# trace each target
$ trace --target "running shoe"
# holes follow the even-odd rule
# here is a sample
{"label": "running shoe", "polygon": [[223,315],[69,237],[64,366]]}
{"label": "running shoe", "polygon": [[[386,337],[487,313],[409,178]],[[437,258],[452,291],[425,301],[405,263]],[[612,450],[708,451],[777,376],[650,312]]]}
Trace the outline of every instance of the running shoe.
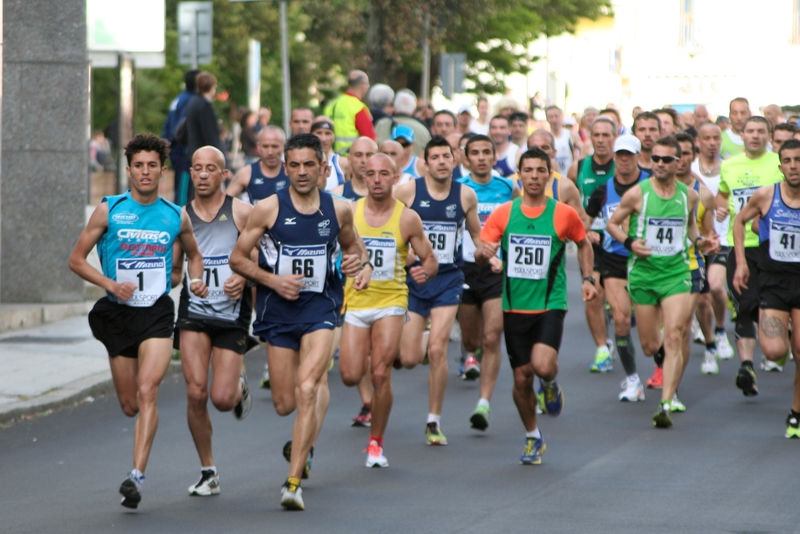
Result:
{"label": "running shoe", "polygon": [[661,389],[663,386],[663,370],[661,367],[655,366],[654,372],[652,376],[646,382],[646,387],[649,389]]}
{"label": "running shoe", "polygon": [[653,423],[655,427],[660,428],[670,428],[672,425],[672,421],[670,415],[670,401],[666,401],[662,400],[658,411],[654,414],[653,419]]}
{"label": "running shoe", "polygon": [[607,348],[612,361],[616,359],[617,355],[615,342],[612,339],[608,338],[606,340],[606,346]]}
{"label": "running shoe", "polygon": [[790,413],[787,419],[787,427],[785,435],[786,438],[800,438],[800,421]]}
{"label": "running shoe", "polygon": [[546,450],[546,446],[542,438],[527,437],[525,448],[521,457],[520,458],[520,464],[525,465],[539,465],[542,463],[541,456]]}
{"label": "running shoe", "polygon": [[706,343],[704,335],[697,320],[696,316],[692,318],[691,328],[691,332],[692,338],[694,343],[704,345]]}
{"label": "running shoe", "polygon": [[746,365],[742,365],[737,374],[735,382],[737,387],[742,390],[745,397],[754,396],[758,395],[758,389],[757,385],[756,374],[752,367]]}
{"label": "running shoe", "polygon": [[489,424],[488,420],[490,412],[490,408],[482,405],[478,404],[470,419],[471,428],[479,430],[484,431],[488,428]]}
{"label": "running shoe", "polygon": [[288,479],[283,485],[281,489],[281,505],[288,510],[297,510],[301,511],[304,510],[304,503],[302,497],[302,490],[299,484],[297,484],[292,480]]}
{"label": "running shoe", "polygon": [[428,445],[438,445],[443,446],[447,445],[447,440],[445,436],[440,429],[438,424],[434,422],[429,422],[426,427],[426,437]]}
{"label": "running shoe", "polygon": [[703,363],[701,365],[701,373],[706,374],[718,374],[719,370],[719,366],[717,362],[718,355],[718,351],[706,349]]}
{"label": "running shoe", "polygon": [[385,468],[389,467],[388,461],[384,455],[382,446],[375,440],[370,440],[368,447],[363,451],[367,453],[366,467],[371,468]]}
{"label": "running shoe", "polygon": [[201,478],[197,483],[189,487],[189,495],[194,496],[207,496],[218,495],[220,492],[220,484],[218,472],[211,470],[201,470]]}
{"label": "running shoe", "polygon": [[[312,446],[308,456],[305,464],[303,473],[301,479],[308,479],[310,475],[311,468],[314,451],[314,447]],[[288,440],[285,444],[283,448],[283,455],[287,462],[291,461],[292,444],[292,440]]]}
{"label": "running shoe", "polygon": [[288,440],[285,444],[282,451],[284,457],[287,462],[291,462],[292,440]]}
{"label": "running shoe", "polygon": [[675,393],[670,404],[670,413],[681,413],[686,411],[686,406],[681,402],[676,393]]}
{"label": "running shoe", "polygon": [[371,410],[369,405],[364,404],[361,409],[360,413],[355,417],[353,418],[351,426],[356,427],[371,427]]}
{"label": "running shoe", "polygon": [[233,412],[236,419],[243,420],[249,413],[251,409],[253,401],[248,384],[246,368],[243,364],[241,372],[240,380],[242,395],[240,401],[234,408]]}
{"label": "running shoe", "polygon": [[598,347],[596,352],[594,361],[590,366],[590,372],[597,373],[605,373],[613,371],[613,363],[610,352],[607,347]]}
{"label": "running shoe", "polygon": [[637,402],[645,400],[644,388],[637,374],[629,377],[622,381],[621,386],[623,390],[619,395],[619,401],[624,402]]}
{"label": "running shoe", "polygon": [[536,395],[537,399],[537,403],[536,412],[538,415],[545,414],[544,392],[541,383],[540,379],[539,389]]}
{"label": "running shoe", "polygon": [[469,381],[473,381],[480,377],[480,368],[477,360],[474,355],[470,355],[465,358],[464,364],[463,379]]}
{"label": "running shoe", "polygon": [[127,508],[136,509],[141,501],[142,483],[144,476],[137,478],[133,472],[129,472],[127,477],[120,486],[119,493],[123,496],[121,500],[121,505]]}
{"label": "running shoe", "polygon": [[264,371],[259,386],[264,389],[270,389],[270,378],[269,369],[267,365],[265,365]]}
{"label": "running shoe", "polygon": [[774,361],[770,360],[763,356],[761,360],[760,365],[761,370],[768,372],[782,372],[784,366],[788,360],[788,353],[783,357]]}
{"label": "running shoe", "polygon": [[563,391],[554,379],[549,385],[543,381],[542,386],[544,397],[544,403],[543,408],[546,414],[553,416],[558,416],[562,411],[565,399]]}
{"label": "running shoe", "polygon": [[726,331],[716,332],[714,333],[717,349],[717,355],[720,360],[727,360],[733,357],[734,352],[732,347],[730,343]]}

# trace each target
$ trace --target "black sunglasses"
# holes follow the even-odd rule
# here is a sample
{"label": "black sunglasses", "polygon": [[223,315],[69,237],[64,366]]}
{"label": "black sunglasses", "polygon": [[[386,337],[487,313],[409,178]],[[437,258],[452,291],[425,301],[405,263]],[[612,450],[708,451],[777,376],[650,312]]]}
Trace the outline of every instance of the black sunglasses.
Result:
{"label": "black sunglasses", "polygon": [[410,147],[411,143],[404,141],[398,141],[399,144],[404,148]]}
{"label": "black sunglasses", "polygon": [[662,160],[665,164],[669,164],[672,163],[678,159],[677,157],[671,156],[665,156],[651,155],[651,160],[656,163],[662,162]]}

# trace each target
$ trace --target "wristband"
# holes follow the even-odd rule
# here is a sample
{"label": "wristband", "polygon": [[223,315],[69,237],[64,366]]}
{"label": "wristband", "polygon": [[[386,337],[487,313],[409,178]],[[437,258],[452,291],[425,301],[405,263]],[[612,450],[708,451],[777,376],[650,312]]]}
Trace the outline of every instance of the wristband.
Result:
{"label": "wristband", "polygon": [[364,270],[362,269],[367,266],[368,266],[372,268],[373,271],[374,269],[374,265],[369,261],[365,261],[367,262],[362,263],[360,269]]}
{"label": "wristband", "polygon": [[627,237],[624,242],[623,245],[627,250],[631,251],[632,249],[632,243],[634,242],[634,238],[630,237]]}
{"label": "wristband", "polygon": [[202,279],[200,278],[194,278],[190,280],[190,286],[195,283],[198,282],[202,283]]}
{"label": "wristband", "polygon": [[702,237],[704,236],[700,235],[693,242],[696,247],[697,245],[697,243],[704,238]]}
{"label": "wristband", "polygon": [[583,281],[587,281],[591,284],[595,286],[596,282],[593,276],[587,276],[582,278]]}

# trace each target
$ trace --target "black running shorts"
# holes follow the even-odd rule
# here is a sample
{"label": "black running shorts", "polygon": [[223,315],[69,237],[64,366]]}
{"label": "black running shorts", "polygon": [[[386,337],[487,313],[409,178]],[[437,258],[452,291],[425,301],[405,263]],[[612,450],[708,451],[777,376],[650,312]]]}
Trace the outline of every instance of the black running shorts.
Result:
{"label": "black running shorts", "polygon": [[507,351],[512,369],[531,363],[532,351],[535,344],[539,343],[547,345],[558,351],[562,340],[564,320],[567,310],[549,310],[541,313],[529,314],[504,312],[504,333]]}
{"label": "black running shorts", "polygon": [[137,359],[139,346],[144,341],[154,338],[165,338],[169,339],[173,338],[174,316],[174,304],[169,295],[163,295],[150,307],[142,308],[129,306],[112,302],[105,296],[96,302],[88,317],[90,327],[94,336],[104,344],[110,357],[122,356]]}
{"label": "black running shorts", "polygon": [[461,269],[464,275],[464,290],[462,296],[462,304],[481,306],[485,301],[502,297],[503,285],[503,273],[494,273],[488,263],[482,266],[475,263],[465,262]]}

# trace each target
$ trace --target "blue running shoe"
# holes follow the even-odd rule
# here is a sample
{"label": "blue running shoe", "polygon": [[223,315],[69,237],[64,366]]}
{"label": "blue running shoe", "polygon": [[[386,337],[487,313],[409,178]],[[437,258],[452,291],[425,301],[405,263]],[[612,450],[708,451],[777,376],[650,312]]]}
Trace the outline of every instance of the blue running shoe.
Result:
{"label": "blue running shoe", "polygon": [[542,387],[544,395],[544,409],[545,413],[551,416],[558,416],[562,411],[564,403],[564,395],[562,390],[554,379],[549,385],[542,380]]}
{"label": "blue running shoe", "polygon": [[540,465],[542,461],[541,456],[546,450],[546,446],[542,438],[527,437],[526,440],[526,445],[522,455],[520,458],[520,464],[525,465]]}
{"label": "blue running shoe", "polygon": [[590,366],[590,372],[597,373],[605,373],[613,371],[613,362],[612,357],[607,347],[601,347],[597,349],[594,360]]}

